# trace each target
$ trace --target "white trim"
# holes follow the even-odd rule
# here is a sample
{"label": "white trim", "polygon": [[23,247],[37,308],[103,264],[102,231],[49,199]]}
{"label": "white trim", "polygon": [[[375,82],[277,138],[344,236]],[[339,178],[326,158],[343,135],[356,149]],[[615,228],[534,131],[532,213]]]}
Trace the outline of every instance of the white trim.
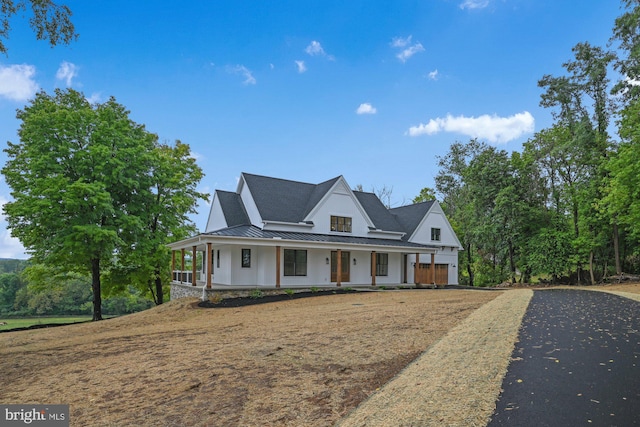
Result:
{"label": "white trim", "polygon": [[[441,211],[447,227],[454,239],[458,246],[458,250],[463,250],[462,246],[448,219],[444,213],[438,201],[435,199],[429,209],[413,232],[411,236],[409,237],[408,241],[412,241],[416,234],[421,228],[425,222],[427,218],[437,204],[440,211]],[[443,245],[442,243],[439,245],[434,246],[451,246],[449,245]],[[442,232],[441,237],[442,239]]]}
{"label": "white trim", "polygon": [[355,195],[342,175],[341,174],[331,188],[327,191],[316,205],[312,208],[304,219],[306,221],[313,217],[320,208],[328,199],[334,192],[339,182],[346,187],[349,195],[353,201],[355,205],[367,223],[367,226],[371,227],[375,227],[372,220],[368,215]]}

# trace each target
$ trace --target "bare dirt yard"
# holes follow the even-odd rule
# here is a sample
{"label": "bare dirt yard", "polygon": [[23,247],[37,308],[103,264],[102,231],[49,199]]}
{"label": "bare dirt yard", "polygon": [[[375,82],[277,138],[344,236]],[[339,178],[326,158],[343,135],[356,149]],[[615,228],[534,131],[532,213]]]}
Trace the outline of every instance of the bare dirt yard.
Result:
{"label": "bare dirt yard", "polygon": [[504,293],[495,291],[431,290],[401,290],[324,296],[235,308],[198,308],[196,299],[183,299],[134,315],[93,323],[0,334],[0,403],[71,404],[71,425],[78,426],[322,426],[333,425],[479,308]]}

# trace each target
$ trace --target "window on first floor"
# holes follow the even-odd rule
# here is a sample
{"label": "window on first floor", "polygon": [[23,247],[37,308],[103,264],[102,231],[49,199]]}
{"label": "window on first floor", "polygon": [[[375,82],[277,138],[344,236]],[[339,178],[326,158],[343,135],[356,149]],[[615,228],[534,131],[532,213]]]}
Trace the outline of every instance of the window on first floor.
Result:
{"label": "window on first floor", "polygon": [[284,249],[284,276],[307,276],[307,250],[302,250]]}
{"label": "window on first floor", "polygon": [[352,231],[352,218],[348,217],[335,216],[331,216],[331,224],[330,231],[344,232],[351,233]]}
{"label": "window on first floor", "polygon": [[441,229],[439,228],[431,228],[431,240],[434,241],[440,241],[441,239]]}
{"label": "window on first floor", "polygon": [[242,249],[242,268],[250,268],[251,266],[251,250],[249,249]]}
{"label": "window on first floor", "polygon": [[220,268],[220,250],[215,251],[217,252],[216,257],[216,267],[219,268]]}
{"label": "window on first floor", "polygon": [[386,253],[376,253],[376,276],[388,276],[388,254]]}

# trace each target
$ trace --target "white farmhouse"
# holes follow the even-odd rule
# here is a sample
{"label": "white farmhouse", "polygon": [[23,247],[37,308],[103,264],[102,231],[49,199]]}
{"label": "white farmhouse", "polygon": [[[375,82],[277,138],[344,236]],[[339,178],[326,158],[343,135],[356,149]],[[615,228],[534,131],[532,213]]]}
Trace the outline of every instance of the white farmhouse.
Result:
{"label": "white farmhouse", "polygon": [[[235,193],[217,190],[214,195],[205,232],[195,236],[169,245],[173,252],[173,287],[196,286],[206,289],[349,287],[413,284],[458,284],[458,251],[463,249],[437,200],[390,209],[386,208],[375,194],[352,190],[342,176],[317,184],[313,184],[242,173]],[[195,260],[189,268],[185,268],[185,257]]]}

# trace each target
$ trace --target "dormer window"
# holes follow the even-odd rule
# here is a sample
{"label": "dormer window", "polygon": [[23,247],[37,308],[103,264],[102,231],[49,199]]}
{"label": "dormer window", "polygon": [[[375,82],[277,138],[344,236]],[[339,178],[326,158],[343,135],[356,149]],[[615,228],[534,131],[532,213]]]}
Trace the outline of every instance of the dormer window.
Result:
{"label": "dormer window", "polygon": [[441,229],[439,228],[431,228],[431,240],[434,241],[440,241],[441,239]]}
{"label": "dormer window", "polygon": [[348,217],[335,216],[331,216],[331,224],[330,231],[352,233],[352,218]]}

